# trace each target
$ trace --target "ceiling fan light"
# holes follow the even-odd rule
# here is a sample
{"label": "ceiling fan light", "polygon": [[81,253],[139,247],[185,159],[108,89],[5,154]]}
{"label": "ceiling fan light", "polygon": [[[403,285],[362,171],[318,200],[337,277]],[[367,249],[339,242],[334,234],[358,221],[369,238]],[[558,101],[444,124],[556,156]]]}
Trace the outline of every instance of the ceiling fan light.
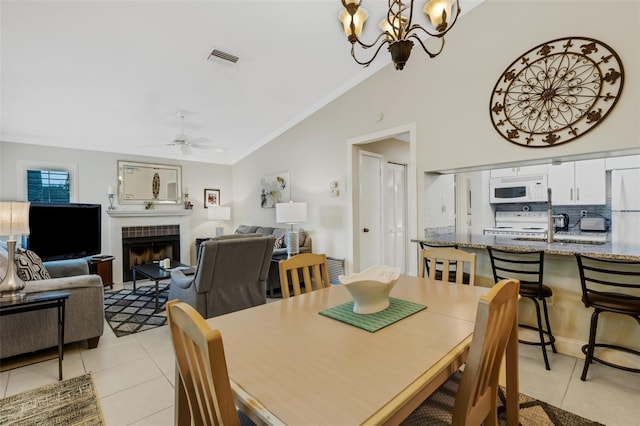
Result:
{"label": "ceiling fan light", "polygon": [[[454,0],[429,0],[423,10],[429,19],[430,22],[438,32],[445,32],[451,23],[452,12]],[[457,10],[455,14],[457,15]]]}

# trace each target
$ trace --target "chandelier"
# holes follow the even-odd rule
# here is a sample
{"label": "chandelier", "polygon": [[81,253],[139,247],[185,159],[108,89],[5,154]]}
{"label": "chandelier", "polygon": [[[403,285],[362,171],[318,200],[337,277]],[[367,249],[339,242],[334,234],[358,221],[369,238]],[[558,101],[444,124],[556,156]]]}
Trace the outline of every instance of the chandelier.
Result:
{"label": "chandelier", "polygon": [[[339,16],[348,39],[351,44],[351,55],[358,64],[368,66],[375,58],[383,46],[387,45],[393,62],[397,70],[402,70],[409,58],[414,43],[411,39],[415,39],[427,54],[432,58],[442,53],[445,41],[443,37],[454,25],[460,12],[459,0],[428,0],[423,10],[426,16],[427,28],[417,24],[413,24],[414,0],[407,3],[400,0],[388,0],[388,9],[386,17],[379,24],[381,32],[372,44],[363,43],[359,38],[368,15],[367,11],[360,7],[362,0],[341,0],[344,9]],[[440,39],[440,45],[437,51],[430,50],[423,42],[420,37],[426,35]],[[369,60],[361,61],[356,56],[356,44],[363,50],[375,47],[375,52]]]}

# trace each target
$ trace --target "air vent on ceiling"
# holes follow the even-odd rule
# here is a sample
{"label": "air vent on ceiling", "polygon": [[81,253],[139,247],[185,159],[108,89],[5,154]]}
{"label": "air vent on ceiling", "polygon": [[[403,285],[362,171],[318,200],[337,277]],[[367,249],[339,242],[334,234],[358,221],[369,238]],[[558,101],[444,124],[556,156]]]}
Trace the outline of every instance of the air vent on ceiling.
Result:
{"label": "air vent on ceiling", "polygon": [[233,55],[216,49],[214,49],[210,54],[208,58],[211,61],[212,57],[216,57],[221,59],[235,63],[238,61],[239,57]]}

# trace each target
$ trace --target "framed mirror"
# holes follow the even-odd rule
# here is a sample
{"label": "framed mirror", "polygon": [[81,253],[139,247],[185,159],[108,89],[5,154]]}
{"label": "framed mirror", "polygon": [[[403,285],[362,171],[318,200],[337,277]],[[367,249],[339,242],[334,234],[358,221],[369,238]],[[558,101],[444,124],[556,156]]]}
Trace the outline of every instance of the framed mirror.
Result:
{"label": "framed mirror", "polygon": [[152,202],[160,204],[182,204],[182,197],[181,166],[144,163],[118,160],[118,202],[122,204],[143,204],[146,202]]}

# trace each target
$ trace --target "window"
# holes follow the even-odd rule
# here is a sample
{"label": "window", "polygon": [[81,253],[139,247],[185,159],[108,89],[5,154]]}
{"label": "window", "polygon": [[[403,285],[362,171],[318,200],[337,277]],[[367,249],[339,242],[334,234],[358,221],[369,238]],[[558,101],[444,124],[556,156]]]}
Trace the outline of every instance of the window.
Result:
{"label": "window", "polygon": [[[21,177],[17,183],[17,199],[26,201],[52,203],[69,203],[78,202],[78,181],[79,171],[77,163],[73,163],[26,160],[18,160],[16,163],[17,176]],[[45,195],[41,195],[32,189],[30,176],[31,172],[35,172],[34,177],[40,186],[49,187],[49,192]],[[60,199],[56,199],[59,188],[52,189],[51,186],[55,186],[65,180],[62,176],[66,176],[66,198]],[[42,182],[43,177],[43,173],[53,174],[47,182],[46,178],[43,186]]]}
{"label": "window", "polygon": [[27,200],[32,202],[49,203],[70,203],[70,175],[68,171],[50,170],[30,170],[27,170]]}

